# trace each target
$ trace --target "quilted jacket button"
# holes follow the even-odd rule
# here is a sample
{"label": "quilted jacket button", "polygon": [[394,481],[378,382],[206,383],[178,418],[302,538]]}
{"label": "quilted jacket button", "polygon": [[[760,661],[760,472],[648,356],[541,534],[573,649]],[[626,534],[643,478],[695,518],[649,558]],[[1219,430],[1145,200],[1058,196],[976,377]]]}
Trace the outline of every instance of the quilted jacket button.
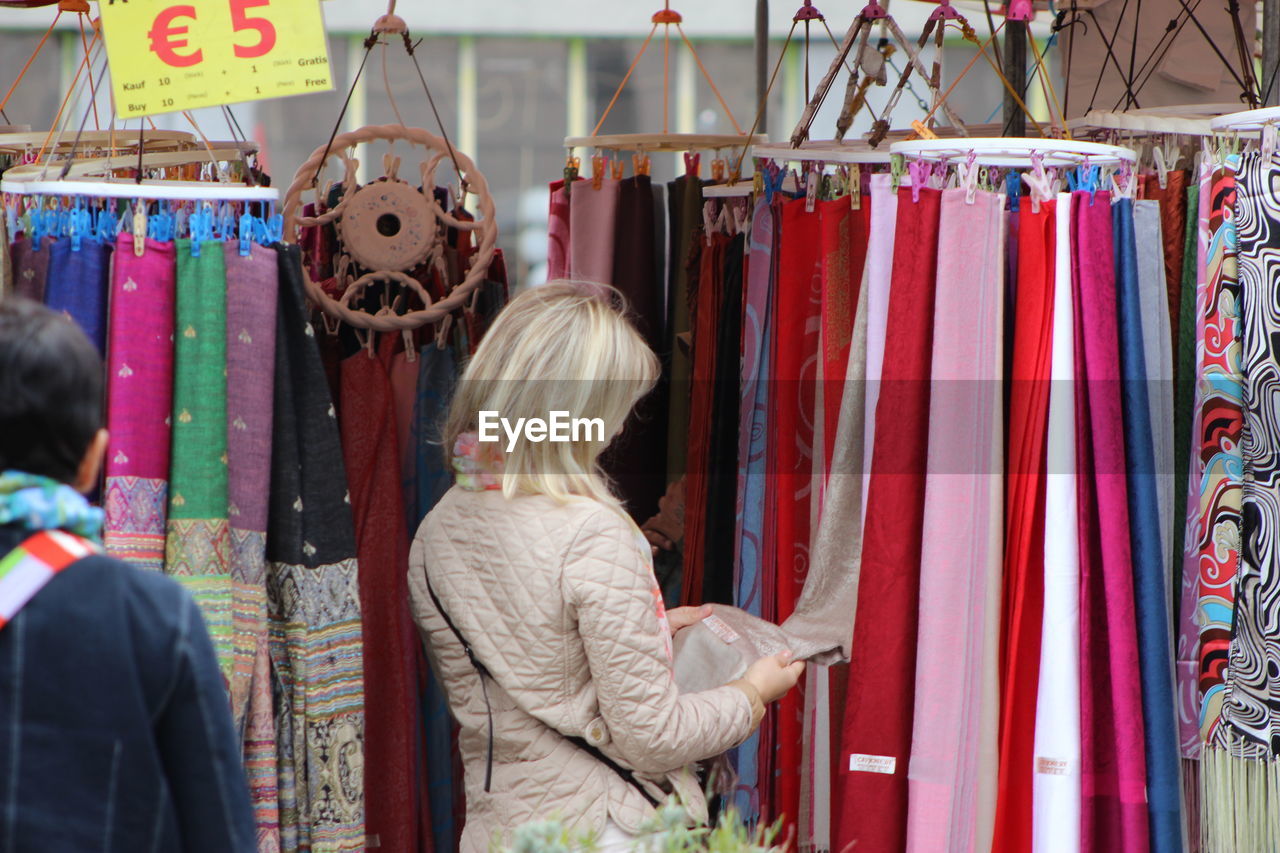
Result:
{"label": "quilted jacket button", "polygon": [[607,728],[602,717],[596,717],[587,726],[584,735],[585,740],[592,745],[598,747],[603,745],[610,740]]}

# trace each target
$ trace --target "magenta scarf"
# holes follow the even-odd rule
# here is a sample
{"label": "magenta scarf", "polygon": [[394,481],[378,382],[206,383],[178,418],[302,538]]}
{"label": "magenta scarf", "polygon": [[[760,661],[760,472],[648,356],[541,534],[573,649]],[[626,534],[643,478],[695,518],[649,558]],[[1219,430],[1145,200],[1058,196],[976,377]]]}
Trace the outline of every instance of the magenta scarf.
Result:
{"label": "magenta scarf", "polygon": [[1144,739],[1127,500],[1126,463],[1120,391],[1116,279],[1114,266],[1110,193],[1076,192],[1072,196],[1073,282],[1075,292],[1077,369],[1076,381],[1080,579],[1081,743],[1082,769],[1081,848],[1084,853],[1146,853],[1149,847]]}
{"label": "magenta scarf", "polygon": [[134,255],[132,235],[120,235],[112,272],[108,333],[107,422],[110,437],[106,457],[105,524],[104,541],[108,554],[158,573],[164,567],[170,452],[170,420],[172,403],[175,278],[175,244],[149,241],[142,257]]}

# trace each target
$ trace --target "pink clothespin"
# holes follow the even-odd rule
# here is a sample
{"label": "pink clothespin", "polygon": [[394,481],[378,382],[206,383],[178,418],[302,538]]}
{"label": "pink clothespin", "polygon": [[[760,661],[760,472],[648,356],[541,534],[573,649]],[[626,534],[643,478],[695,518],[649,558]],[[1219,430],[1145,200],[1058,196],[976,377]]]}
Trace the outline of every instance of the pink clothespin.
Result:
{"label": "pink clothespin", "polygon": [[917,160],[908,164],[908,171],[911,178],[911,189],[913,202],[919,203],[919,195],[921,188],[927,185],[932,174],[932,164],[922,160]]}
{"label": "pink clothespin", "polygon": [[686,169],[686,175],[692,177],[700,177],[700,153],[694,152],[686,152],[683,156]]}
{"label": "pink clothespin", "polygon": [[965,190],[965,197],[966,203],[971,205],[976,202],[977,182],[979,169],[976,163],[976,152],[971,151],[967,156],[961,184]]}

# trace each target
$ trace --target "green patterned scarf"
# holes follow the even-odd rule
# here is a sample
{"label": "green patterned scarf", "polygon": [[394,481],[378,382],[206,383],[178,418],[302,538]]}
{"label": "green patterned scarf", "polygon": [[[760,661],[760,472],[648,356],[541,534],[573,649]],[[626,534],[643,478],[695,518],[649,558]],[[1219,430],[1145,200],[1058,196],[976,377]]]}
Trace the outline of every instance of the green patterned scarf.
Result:
{"label": "green patterned scarf", "polygon": [[102,510],[91,505],[86,498],[70,486],[50,478],[11,470],[0,472],[0,526],[17,524],[32,532],[54,529],[60,529],[100,543],[104,516]]}

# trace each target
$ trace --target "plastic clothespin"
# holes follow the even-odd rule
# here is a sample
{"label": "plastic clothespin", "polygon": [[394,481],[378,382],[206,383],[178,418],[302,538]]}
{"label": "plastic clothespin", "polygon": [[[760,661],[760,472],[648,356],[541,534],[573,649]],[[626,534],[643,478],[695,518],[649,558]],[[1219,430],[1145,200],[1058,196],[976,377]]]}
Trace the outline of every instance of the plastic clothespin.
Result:
{"label": "plastic clothespin", "polygon": [[605,155],[598,153],[591,156],[592,172],[591,184],[593,189],[600,191],[606,172]]}
{"label": "plastic clothespin", "polygon": [[787,173],[775,163],[770,160],[761,171],[763,182],[763,189],[766,198],[766,202],[771,204],[775,194],[782,191]]}
{"label": "plastic clothespin", "polygon": [[239,217],[238,232],[239,244],[238,249],[240,257],[249,257],[251,253],[252,238],[254,231],[254,217],[246,212]]}
{"label": "plastic clothespin", "polygon": [[99,243],[108,244],[114,243],[116,234],[114,217],[108,209],[99,209],[95,221],[95,237]]}
{"label": "plastic clothespin", "polygon": [[80,251],[84,235],[93,236],[92,219],[89,211],[81,205],[71,212],[70,234],[72,251]]}
{"label": "plastic clothespin", "polygon": [[1152,159],[1156,172],[1157,182],[1162,190],[1167,189],[1168,185],[1168,176],[1170,169],[1166,161],[1164,153],[1160,146],[1156,145],[1152,147]]}
{"label": "plastic clothespin", "polygon": [[637,153],[632,155],[633,171],[637,176],[642,175],[649,176],[651,168],[651,159],[648,154],[641,153]]}
{"label": "plastic clothespin", "polygon": [[133,249],[135,257],[141,257],[145,254],[147,230],[147,216],[145,203],[139,201],[134,207],[132,218]]}
{"label": "plastic clothespin", "polygon": [[701,154],[697,152],[685,152],[683,156],[687,176],[696,178],[700,176],[700,168]]}
{"label": "plastic clothespin", "polygon": [[1019,174],[1011,170],[1005,177],[1005,186],[1008,202],[1008,210],[1017,212],[1020,208],[1021,179]]}
{"label": "plastic clothespin", "polygon": [[805,210],[810,213],[815,210],[817,198],[822,184],[823,168],[823,162],[807,162],[802,165],[805,170]]}
{"label": "plastic clothespin", "polygon": [[1269,161],[1275,154],[1277,150],[1278,133],[1276,126],[1273,122],[1266,122],[1261,129],[1261,134],[1260,147],[1262,158]]}
{"label": "plastic clothespin", "polygon": [[860,210],[862,206],[861,199],[862,191],[861,169],[859,163],[850,164],[846,173],[848,190],[850,198],[851,210]]}
{"label": "plastic clothespin", "polygon": [[899,154],[891,154],[890,161],[891,187],[895,192],[899,187],[905,170],[903,156]]}
{"label": "plastic clothespin", "polygon": [[961,184],[965,191],[965,203],[971,205],[976,202],[976,195],[978,187],[977,181],[979,169],[976,162],[976,152],[971,151],[967,156],[963,169],[963,176]]}
{"label": "plastic clothespin", "polygon": [[265,221],[269,243],[273,244],[283,242],[284,219],[282,214],[272,214]]}
{"label": "plastic clothespin", "polygon": [[932,175],[932,165],[925,161],[919,160],[908,163],[908,169],[911,179],[911,190],[913,202],[918,202],[921,189],[926,186]]}
{"label": "plastic clothespin", "polygon": [[567,195],[571,193],[573,183],[577,180],[580,173],[581,163],[581,158],[574,156],[570,148],[563,171],[564,185],[564,189]]}
{"label": "plastic clothespin", "polygon": [[620,158],[618,159],[612,159],[610,162],[611,178],[616,181],[624,179],[625,169],[625,162]]}

